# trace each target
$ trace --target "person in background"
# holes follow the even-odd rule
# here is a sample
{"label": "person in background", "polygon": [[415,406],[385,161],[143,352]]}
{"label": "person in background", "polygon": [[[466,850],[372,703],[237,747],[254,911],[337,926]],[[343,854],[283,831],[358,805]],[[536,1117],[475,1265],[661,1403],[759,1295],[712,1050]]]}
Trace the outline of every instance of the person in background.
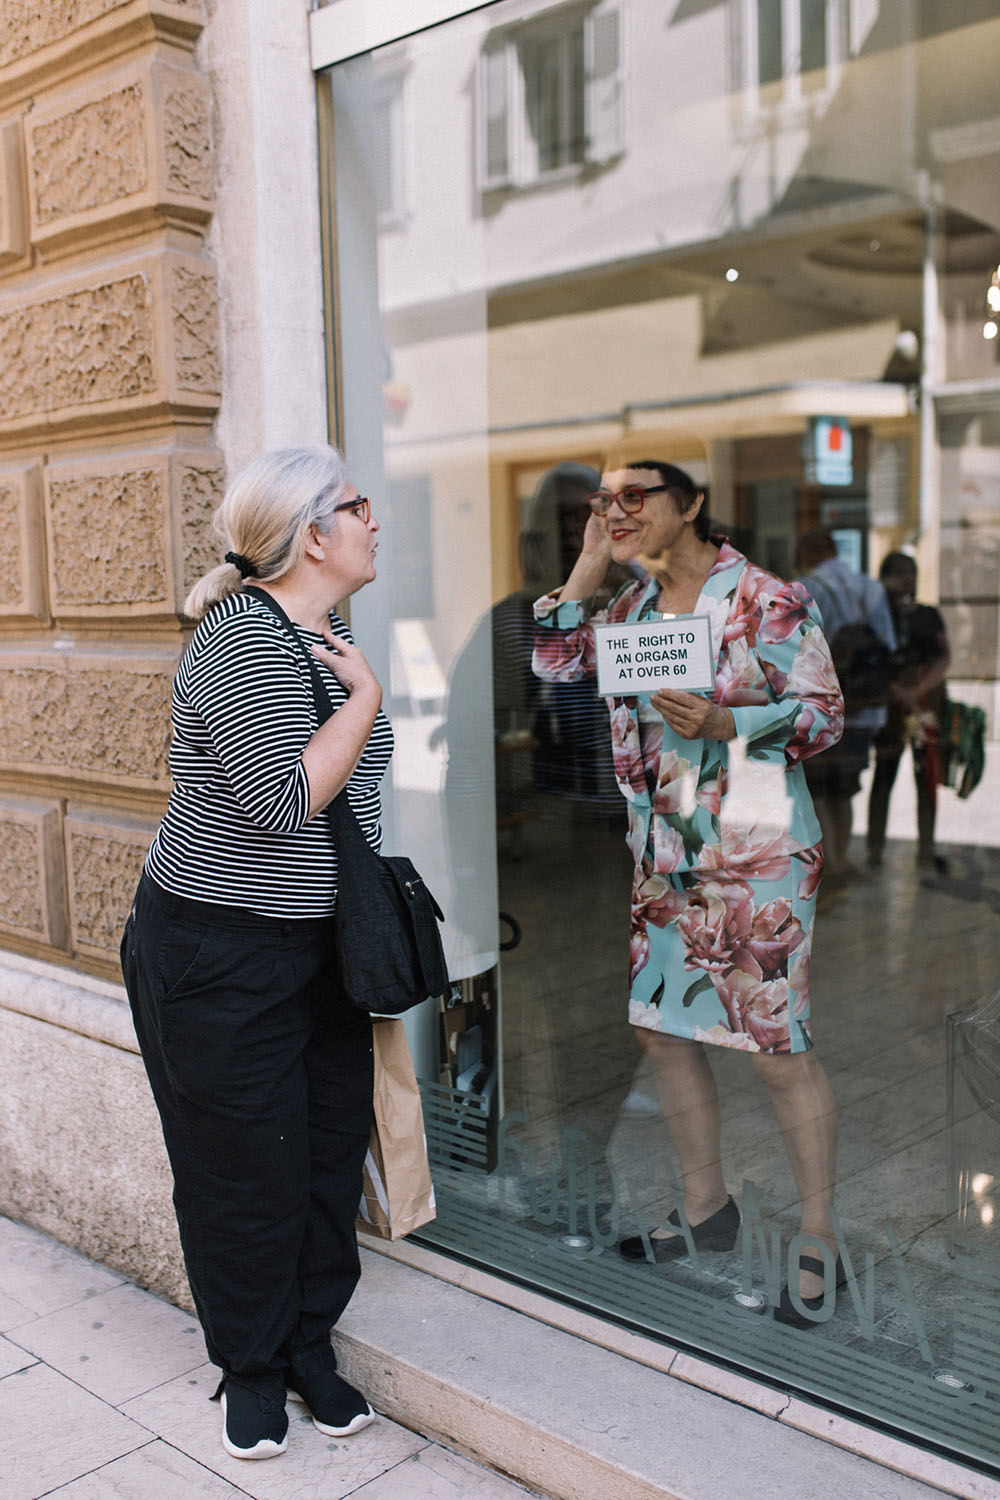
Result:
{"label": "person in background", "polygon": [[945,873],[946,863],[934,850],[937,787],[942,778],[939,745],[939,724],[950,657],[944,620],[936,608],[915,602],[917,571],[914,559],[904,552],[889,552],[881,566],[879,575],[890,604],[896,639],[887,721],[875,736],[875,768],[868,807],[867,850],[869,867],[879,869],[883,858],[890,795],[905,746],[911,747],[917,799],[917,865]]}
{"label": "person in background", "polygon": [[[868,766],[873,739],[886,722],[887,712],[883,702],[855,708],[847,701],[841,740],[805,764],[805,775],[823,834],[825,897],[834,894],[859,873],[850,862],[848,856],[852,825],[852,799],[860,789],[860,777]],[[857,572],[840,557],[831,532],[815,528],[799,537],[797,558],[802,580],[819,608],[826,640],[833,646],[841,629],[858,623],[869,626],[888,653],[895,648],[895,633],[888,598],[881,583]]]}
{"label": "person in background", "polygon": [[[190,592],[184,613],[200,621],[179,665],[172,695],[171,798],[146,860],[121,947],[124,981],[174,1176],[174,1202],[187,1272],[210,1360],[221,1369],[222,1445],[234,1458],[263,1459],[282,1453],[287,1445],[286,1392],[304,1400],[320,1433],[348,1437],[374,1420],[366,1399],[339,1376],[329,1334],[358,1284],[360,1265],[354,1225],[373,1115],[372,1019],[337,996],[331,921],[341,873],[326,808],[343,787],[371,847],[381,840],[379,786],[394,746],[379,683],[334,606],[374,579],[378,524],[336,449],[284,449],[258,458],[231,484],[214,523],[231,550]],[[309,664],[264,600],[275,598],[315,660],[337,711],[319,726]]]}

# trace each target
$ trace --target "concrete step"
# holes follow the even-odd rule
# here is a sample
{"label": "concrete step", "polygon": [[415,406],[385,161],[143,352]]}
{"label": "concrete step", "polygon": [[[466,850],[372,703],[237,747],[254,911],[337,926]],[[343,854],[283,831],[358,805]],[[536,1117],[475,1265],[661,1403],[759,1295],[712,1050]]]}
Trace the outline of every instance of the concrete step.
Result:
{"label": "concrete step", "polygon": [[[931,1500],[943,1492],[973,1500],[1000,1500],[1000,1484],[962,1466],[776,1391],[501,1282],[415,1245],[362,1249],[363,1280],[335,1335],[339,1364],[379,1411],[557,1500],[719,1500],[738,1494],[741,1500]],[[539,1315],[577,1324],[577,1332],[539,1320]],[[520,1302],[520,1311],[491,1297]]]}

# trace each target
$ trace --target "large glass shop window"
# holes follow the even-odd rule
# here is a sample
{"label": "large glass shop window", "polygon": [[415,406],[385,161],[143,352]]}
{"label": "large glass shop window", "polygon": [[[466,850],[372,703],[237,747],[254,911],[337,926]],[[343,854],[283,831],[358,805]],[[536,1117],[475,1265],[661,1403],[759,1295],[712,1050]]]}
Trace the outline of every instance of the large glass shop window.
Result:
{"label": "large glass shop window", "polygon": [[[1000,1467],[1000,817],[997,684],[1000,647],[1000,153],[994,88],[1000,29],[994,6],[733,0],[724,5],[506,0],[331,70],[337,401],[352,473],[381,518],[379,581],[354,601],[353,625],[386,681],[398,744],[386,798],[387,841],[413,855],[445,909],[452,990],[407,1020],[423,1088],[439,1209],[425,1242],[619,1321],[993,1467]],[[781,794],[790,758],[735,741],[728,772],[670,798],[676,760],[653,748],[638,787],[661,797],[659,832],[632,822],[614,773],[634,723],[652,740],[649,695],[607,704],[587,674],[533,672],[534,602],[568,577],[607,455],[674,462],[705,492],[715,535],[784,584],[811,571],[803,539],[827,533],[839,566],[885,583],[895,642],[863,722],[857,788],[838,791],[851,837],[845,869],[819,883],[806,813],[798,835]],[[664,1259],[652,1234],[684,1202],[690,1077],[662,1063],[671,1046],[629,1020],[630,957],[639,970],[670,941],[674,955],[637,1011],[695,1020],[720,1104],[722,1180],[734,1200],[711,1235]],[[825,1275],[799,1285],[803,1184],[834,1145],[837,1174]],[[681,893],[701,890],[701,939],[662,878],[681,848],[703,850]],[[816,1059],[831,1093],[781,1109],[781,1082]],[[656,574],[649,557],[611,568],[588,610]],[[768,662],[772,694],[806,671],[792,635]],[[791,1276],[803,1297],[796,1326],[773,1316]],[[690,1130],[710,1158],[700,1104]]]}

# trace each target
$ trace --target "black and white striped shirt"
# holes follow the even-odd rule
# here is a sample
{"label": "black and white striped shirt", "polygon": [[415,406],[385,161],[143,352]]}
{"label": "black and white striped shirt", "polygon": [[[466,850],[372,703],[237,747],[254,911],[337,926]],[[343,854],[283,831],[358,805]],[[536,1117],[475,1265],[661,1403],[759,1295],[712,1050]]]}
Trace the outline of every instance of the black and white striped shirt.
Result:
{"label": "black and white striped shirt", "polygon": [[[213,608],[200,623],[181,660],[173,688],[170,763],[174,784],[166,813],[147,856],[146,872],[160,887],[187,898],[236,906],[270,916],[300,918],[327,915],[335,905],[337,862],[328,818],[322,813],[307,822],[309,790],[301,753],[319,725],[308,665],[271,611],[248,594],[235,593]],[[391,723],[380,710],[360,760],[348,783],[348,797],[370,844],[378,850],[381,840],[379,786],[393,750]],[[323,663],[317,663],[335,710],[346,701],[347,692]],[[345,622],[331,612],[333,633],[353,641]],[[295,629],[308,648],[323,637],[297,625]]]}

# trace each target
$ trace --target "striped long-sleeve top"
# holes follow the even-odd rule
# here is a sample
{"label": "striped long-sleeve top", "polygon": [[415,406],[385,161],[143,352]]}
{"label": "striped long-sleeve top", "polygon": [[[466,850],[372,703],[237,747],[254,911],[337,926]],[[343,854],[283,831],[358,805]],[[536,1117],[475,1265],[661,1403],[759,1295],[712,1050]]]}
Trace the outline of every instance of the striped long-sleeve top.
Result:
{"label": "striped long-sleeve top", "polygon": [[[182,658],[173,688],[170,766],[174,781],[168,808],[146,859],[146,872],[161,887],[188,898],[240,907],[266,915],[296,918],[322,916],[334,910],[337,884],[337,859],[328,818],[321,813],[308,821],[309,788],[301,753],[319,725],[308,665],[273,614],[248,594],[236,593],[215,607],[203,618]],[[379,786],[393,750],[392,729],[381,710],[347,789],[349,800],[373,849],[381,843]],[[317,663],[336,711],[348,694],[326,665]],[[331,612],[331,630],[349,641],[353,639],[344,621]],[[322,644],[322,636],[295,625],[304,645]]]}

